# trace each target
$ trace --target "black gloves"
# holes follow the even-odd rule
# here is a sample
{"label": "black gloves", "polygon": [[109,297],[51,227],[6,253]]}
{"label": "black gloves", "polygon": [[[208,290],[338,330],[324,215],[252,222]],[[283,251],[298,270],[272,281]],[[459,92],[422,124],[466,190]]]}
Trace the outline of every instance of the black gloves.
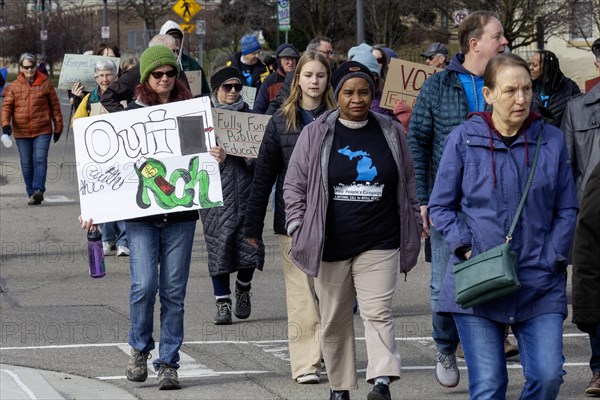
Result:
{"label": "black gloves", "polygon": [[54,140],[54,144],[55,143],[59,140],[62,133],[63,132],[54,132],[53,136]]}
{"label": "black gloves", "polygon": [[6,125],[2,127],[2,130],[3,134],[10,135],[12,135],[12,129],[11,125]]}

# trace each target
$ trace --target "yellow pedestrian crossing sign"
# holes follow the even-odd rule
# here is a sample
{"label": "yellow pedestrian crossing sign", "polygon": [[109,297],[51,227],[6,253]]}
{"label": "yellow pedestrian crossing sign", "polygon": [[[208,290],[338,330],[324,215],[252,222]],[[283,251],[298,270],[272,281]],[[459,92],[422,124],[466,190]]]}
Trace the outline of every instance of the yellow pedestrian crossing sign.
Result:
{"label": "yellow pedestrian crossing sign", "polygon": [[186,33],[190,34],[190,33],[194,32],[196,27],[195,24],[191,23],[182,23],[184,24],[180,24],[180,26],[183,32]]}
{"label": "yellow pedestrian crossing sign", "polygon": [[189,22],[202,8],[202,6],[198,4],[195,0],[178,0],[172,8],[175,13],[181,17],[184,21]]}

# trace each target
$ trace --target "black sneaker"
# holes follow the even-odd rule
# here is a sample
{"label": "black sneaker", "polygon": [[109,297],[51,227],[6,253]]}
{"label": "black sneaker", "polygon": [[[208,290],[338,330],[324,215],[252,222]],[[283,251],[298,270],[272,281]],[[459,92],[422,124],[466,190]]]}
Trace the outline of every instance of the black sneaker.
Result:
{"label": "black sneaker", "polygon": [[178,379],[178,375],[176,369],[170,366],[161,363],[158,373],[159,390],[177,390],[181,388],[181,385]]}
{"label": "black sneaker", "polygon": [[131,381],[138,382],[142,382],[146,381],[148,375],[147,364],[147,359],[151,358],[150,352],[142,352],[132,347],[130,357],[128,361],[127,370],[127,379]]}
{"label": "black sneaker", "polygon": [[379,383],[373,386],[373,390],[368,394],[367,399],[368,400],[391,400],[391,395],[389,389],[389,385],[387,385],[383,383]]}
{"label": "black sneaker", "polygon": [[33,194],[30,198],[27,204],[30,205],[37,205],[41,204],[44,199],[43,194],[41,191],[37,191],[33,193]]}
{"label": "black sneaker", "polygon": [[247,287],[240,287],[236,281],[235,290],[236,301],[235,310],[235,316],[239,319],[246,319],[250,316],[251,312],[251,303],[250,299],[251,295],[250,291],[251,287],[250,283]]}
{"label": "black sneaker", "polygon": [[232,324],[231,307],[231,299],[221,299],[216,301],[217,312],[215,316],[214,325],[228,325]]}

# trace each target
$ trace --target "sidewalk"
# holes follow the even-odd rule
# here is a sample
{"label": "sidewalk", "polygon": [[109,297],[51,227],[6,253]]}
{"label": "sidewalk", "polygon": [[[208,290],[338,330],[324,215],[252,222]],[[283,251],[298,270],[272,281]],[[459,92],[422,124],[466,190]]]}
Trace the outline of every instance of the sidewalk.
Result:
{"label": "sidewalk", "polygon": [[19,400],[50,399],[55,400],[88,399],[114,400],[115,399],[133,400],[137,398],[124,390],[105,382],[70,374],[0,364],[0,400]]}

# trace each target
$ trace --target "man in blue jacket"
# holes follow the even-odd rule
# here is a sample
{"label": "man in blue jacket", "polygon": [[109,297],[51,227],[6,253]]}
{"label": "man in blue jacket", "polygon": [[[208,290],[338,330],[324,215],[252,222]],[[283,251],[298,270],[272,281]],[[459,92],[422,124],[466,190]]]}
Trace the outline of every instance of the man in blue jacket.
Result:
{"label": "man in blue jacket", "polygon": [[433,338],[437,347],[435,377],[443,387],[457,387],[460,377],[455,355],[459,340],[457,329],[451,316],[443,316],[436,314],[438,298],[450,256],[450,251],[442,236],[430,223],[427,206],[444,147],[445,139],[452,130],[466,120],[470,112],[483,111],[485,103],[482,92],[484,71],[489,60],[498,53],[503,53],[508,42],[505,37],[502,25],[495,15],[487,11],[477,11],[465,18],[457,30],[461,53],[456,54],[444,70],[433,75],[425,81],[417,99],[410,119],[408,141],[413,155],[417,182],[417,192],[421,206],[421,214],[423,218],[423,237],[430,236],[432,251],[432,271],[430,287],[430,301],[432,310]]}

